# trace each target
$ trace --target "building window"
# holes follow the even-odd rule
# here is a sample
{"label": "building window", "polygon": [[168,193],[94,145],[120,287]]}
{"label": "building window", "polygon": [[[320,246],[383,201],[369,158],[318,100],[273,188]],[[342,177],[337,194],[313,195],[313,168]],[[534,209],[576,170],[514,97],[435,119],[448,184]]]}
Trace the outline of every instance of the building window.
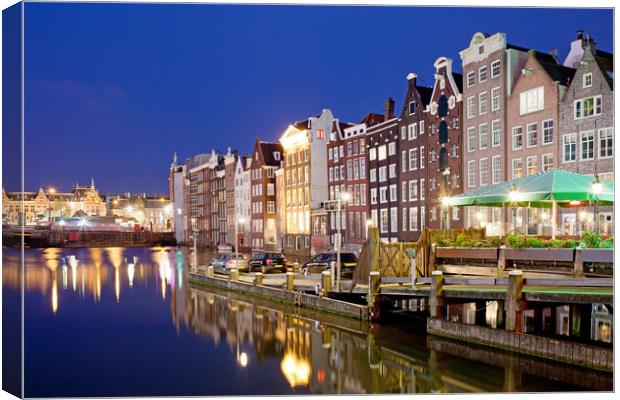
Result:
{"label": "building window", "polygon": [[369,180],[371,182],[376,182],[377,173],[377,169],[370,169],[370,173]]}
{"label": "building window", "polygon": [[379,201],[382,203],[384,203],[388,201],[387,192],[387,187],[380,187],[379,190]]}
{"label": "building window", "polygon": [[475,116],[474,112],[475,106],[475,97],[473,96],[467,98],[467,118],[469,119],[474,117]]}
{"label": "building window", "polygon": [[547,120],[543,121],[543,145],[549,144],[553,143],[553,135],[554,125],[553,120]]}
{"label": "building window", "polygon": [[533,147],[537,146],[537,123],[531,123],[526,126],[527,135],[527,147]]}
{"label": "building window", "polygon": [[480,150],[486,149],[488,146],[488,124],[484,123],[479,125],[479,146]]}
{"label": "building window", "polygon": [[409,110],[408,110],[410,115],[415,113],[415,102],[413,101],[409,103]]}
{"label": "building window", "polygon": [[372,188],[371,190],[370,188],[370,204],[372,205],[377,204],[377,190],[376,188]]}
{"label": "building window", "polygon": [[408,125],[408,139],[411,140],[415,139],[417,136],[417,124],[415,123]]}
{"label": "building window", "polygon": [[371,148],[370,147],[368,157],[369,155],[369,160],[372,161],[376,160],[376,150],[375,148]]}
{"label": "building window", "polygon": [[535,156],[530,156],[526,158],[527,175],[533,175],[537,173],[538,172],[537,165],[537,157]]}
{"label": "building window", "polygon": [[398,210],[395,206],[390,209],[391,228],[391,232],[395,233],[398,232]]}
{"label": "building window", "polygon": [[402,229],[403,231],[407,231],[408,227],[407,222],[407,211],[408,209],[406,207],[402,209]]}
{"label": "building window", "polygon": [[478,74],[479,78],[478,80],[479,82],[483,82],[486,81],[488,72],[487,70],[487,66],[483,66],[479,68]]}
{"label": "building window", "polygon": [[492,159],[492,184],[496,184],[500,182],[501,180],[501,156],[493,156]]}
{"label": "building window", "polygon": [[525,91],[520,93],[520,104],[520,115],[524,115],[530,113],[539,111],[544,110],[544,87],[541,86],[536,88]]}
{"label": "building window", "polygon": [[594,159],[594,141],[595,143],[594,135],[594,131],[581,132],[581,160],[590,160]]}
{"label": "building window", "polygon": [[396,164],[390,164],[389,167],[389,178],[396,178]]}
{"label": "building window", "polygon": [[409,210],[409,230],[412,231],[417,231],[418,229],[418,208],[416,207],[411,207]]}
{"label": "building window", "polygon": [[402,126],[401,129],[401,140],[405,140],[407,137],[407,130],[406,126]]}
{"label": "building window", "polygon": [[273,201],[268,201],[267,204],[267,212],[270,213],[274,213],[275,211],[275,202]]}
{"label": "building window", "polygon": [[388,155],[392,156],[392,155],[396,154],[396,143],[394,142],[390,142],[388,145]]}
{"label": "building window", "polygon": [[487,113],[488,109],[488,94],[485,90],[485,92],[481,92],[479,95],[479,115],[483,115]]}
{"label": "building window", "polygon": [[425,148],[426,147],[422,146],[420,148],[420,164],[419,162],[420,169],[424,169],[425,163]]}
{"label": "building window", "polygon": [[585,75],[584,73],[582,80],[583,84],[583,88],[591,87],[592,85],[592,73],[586,73]]}
{"label": "building window", "polygon": [[380,221],[381,233],[387,233],[389,228],[389,222],[388,209],[381,209],[380,212]]}
{"label": "building window", "polygon": [[479,184],[480,186],[484,186],[488,185],[488,158],[483,158],[479,160]]}
{"label": "building window", "polygon": [[470,152],[474,152],[476,148],[475,137],[475,127],[469,127],[467,131],[467,151]]}
{"label": "building window", "polygon": [[543,172],[548,171],[553,169],[554,165],[554,160],[553,153],[549,153],[547,154],[543,154],[542,157],[542,170]]}
{"label": "building window", "polygon": [[521,158],[517,158],[512,160],[512,179],[514,179],[519,178],[523,176],[523,171],[522,160]]}
{"label": "building window", "polygon": [[401,161],[402,169],[401,167],[402,172],[406,172],[407,171],[408,163],[408,154],[406,150],[403,150],[401,154]]}
{"label": "building window", "polygon": [[413,180],[409,181],[409,200],[412,201],[417,201],[418,199],[418,181],[416,180]]}
{"label": "building window", "polygon": [[361,199],[360,204],[364,206],[365,204],[366,206],[366,184],[361,184],[360,187],[360,191]]}
{"label": "building window", "polygon": [[576,133],[568,134],[563,136],[563,163],[571,162],[576,160]]}
{"label": "building window", "polygon": [[381,166],[383,167],[379,167],[379,182],[385,182],[387,179],[387,170],[385,166]]}
{"label": "building window", "polygon": [[512,130],[512,149],[515,150],[520,150],[522,147],[523,136],[522,133],[522,128],[523,127],[519,126],[517,127],[513,127]]}
{"label": "building window", "polygon": [[494,78],[498,77],[501,71],[501,62],[500,60],[496,60],[492,62],[491,67],[491,77]]}
{"label": "building window", "polygon": [[453,158],[457,158],[458,156],[458,146],[456,144],[452,144],[451,149],[451,157]]}
{"label": "building window", "polygon": [[408,183],[407,181],[403,181],[401,184],[402,201],[405,202],[409,201],[408,200]]}
{"label": "building window", "polygon": [[475,187],[476,183],[475,184],[476,172],[476,162],[475,160],[472,160],[468,161],[468,187],[471,188]]}
{"label": "building window", "polygon": [[422,230],[425,226],[425,206],[421,206],[420,209],[420,227]]}
{"label": "building window", "polygon": [[602,114],[602,96],[595,96],[574,101],[574,118],[577,119],[585,118]]}
{"label": "building window", "polygon": [[419,129],[418,131],[419,135],[423,135],[425,133],[424,128],[425,128],[424,124],[424,120],[420,120],[422,121],[419,121]]}
{"label": "building window", "polygon": [[409,152],[409,169],[410,171],[417,170],[418,166],[417,149],[410,149]]}
{"label": "building window", "polygon": [[603,128],[598,130],[599,138],[599,158],[608,158],[613,156],[613,128]]}
{"label": "building window", "polygon": [[476,72],[472,71],[467,74],[467,87],[472,87],[475,83],[475,73]]}
{"label": "building window", "polygon": [[395,184],[393,184],[389,186],[390,200],[390,201],[394,201],[393,202],[398,200],[397,197],[397,185]]}
{"label": "building window", "polygon": [[423,177],[421,180],[420,178],[419,193],[420,200],[425,200],[425,180]]}
{"label": "building window", "polygon": [[378,150],[378,160],[380,161],[385,159],[387,155],[386,154],[386,146],[384,145],[382,145],[377,148]]}
{"label": "building window", "polygon": [[491,90],[492,104],[492,111],[498,111],[500,108],[500,87],[496,87]]}
{"label": "building window", "polygon": [[500,120],[494,120],[491,122],[492,136],[492,147],[496,147],[501,145],[501,127]]}
{"label": "building window", "polygon": [[360,179],[365,179],[366,177],[366,167],[365,158],[361,157],[360,159],[359,157],[360,172],[359,170],[360,175]]}

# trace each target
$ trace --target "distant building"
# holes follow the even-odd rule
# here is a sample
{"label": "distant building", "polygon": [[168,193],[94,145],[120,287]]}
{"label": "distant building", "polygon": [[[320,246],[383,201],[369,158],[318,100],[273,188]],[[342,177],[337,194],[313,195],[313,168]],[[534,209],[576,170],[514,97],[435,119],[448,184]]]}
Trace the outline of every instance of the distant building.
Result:
{"label": "distant building", "polygon": [[190,159],[188,164],[190,177],[189,192],[189,203],[190,231],[188,236],[191,236],[193,241],[194,230],[196,233],[196,241],[199,246],[212,246],[215,242],[212,236],[211,225],[211,205],[212,195],[210,185],[211,176],[214,170],[218,166],[220,157],[214,150],[209,154],[200,154]]}
{"label": "distant building", "polygon": [[169,176],[169,195],[172,206],[173,222],[173,229],[175,233],[175,239],[178,244],[189,243],[189,239],[186,235],[188,228],[188,211],[185,204],[185,185],[187,178],[187,166],[177,164],[177,157],[175,152],[170,169]]}
{"label": "distant building", "polygon": [[327,155],[327,144],[329,140],[329,134],[334,118],[330,110],[324,109],[321,114],[293,124],[288,127],[280,139],[284,154],[284,171],[286,190],[286,201],[285,216],[286,222],[284,238],[284,251],[293,256],[303,257],[327,248],[327,213],[320,207],[328,198]]}
{"label": "distant building", "polygon": [[77,183],[71,192],[60,192],[51,188],[47,190],[40,189],[36,192],[6,192],[3,189],[2,216],[3,223],[12,224],[24,222],[25,224],[48,223],[56,217],[91,216],[106,216],[106,203],[104,198],[100,196],[93,179],[90,186],[81,186]]}
{"label": "distant building", "polygon": [[399,187],[400,183],[398,174],[399,148],[398,118],[394,116],[394,101],[390,96],[385,103],[384,112],[384,121],[366,128],[366,136],[368,163],[368,193],[369,207],[372,225],[379,228],[379,233],[382,240],[392,242],[397,241],[399,232]]}
{"label": "distant building", "polygon": [[435,70],[435,80],[429,105],[427,106],[428,144],[429,169],[428,174],[428,205],[429,211],[428,226],[433,229],[462,228],[462,218],[459,207],[445,207],[441,199],[463,193],[462,160],[462,150],[463,142],[462,75],[452,71],[452,59],[445,57],[439,57],[434,64]]}
{"label": "distant building", "polygon": [[224,159],[224,164],[225,176],[224,180],[226,201],[225,200],[226,206],[225,210],[226,212],[226,243],[235,246],[235,187],[235,173],[237,164],[238,156],[236,151],[231,152],[229,147]]}
{"label": "distant building", "polygon": [[234,193],[235,209],[234,218],[238,219],[239,249],[246,249],[251,248],[251,178],[250,172],[252,160],[250,156],[242,156],[237,159],[235,170],[235,189]]}
{"label": "distant building", "polygon": [[171,232],[174,228],[174,219],[173,204],[167,196],[125,193],[125,194],[108,195],[110,204],[108,214],[110,216],[114,216],[135,219],[140,226],[146,230],[154,232]]}

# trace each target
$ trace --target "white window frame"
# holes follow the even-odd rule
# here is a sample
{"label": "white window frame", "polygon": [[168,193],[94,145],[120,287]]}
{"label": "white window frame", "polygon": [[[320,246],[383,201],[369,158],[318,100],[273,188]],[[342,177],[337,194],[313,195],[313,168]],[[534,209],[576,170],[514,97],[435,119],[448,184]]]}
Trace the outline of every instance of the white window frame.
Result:
{"label": "white window frame", "polygon": [[476,168],[476,161],[474,160],[469,160],[467,164],[468,169],[467,173],[468,178],[467,182],[469,188],[473,188],[476,187],[476,177],[477,173]]}
{"label": "white window frame", "polygon": [[[501,60],[498,59],[498,60],[493,61],[491,64],[491,78],[495,78],[499,76],[501,73]],[[496,66],[497,68],[497,74],[496,71]]]}
{"label": "white window frame", "polygon": [[470,153],[474,152],[476,149],[476,138],[475,127],[469,127],[467,130],[467,152]]}
{"label": "white window frame", "polygon": [[[538,146],[538,125],[537,121],[532,123],[528,123],[526,126],[526,147],[529,148],[533,148]],[[531,133],[534,133],[535,143],[533,144],[530,143],[532,138]],[[534,127],[533,131],[529,128]]]}
{"label": "white window frame", "polygon": [[[511,134],[512,142],[512,150],[514,151],[521,150],[523,147],[523,131],[522,126],[516,126],[511,129],[512,136]],[[517,136],[520,136],[521,142],[519,146],[516,145],[516,140],[517,135],[514,134],[518,131],[521,133]]]}
{"label": "white window frame", "polygon": [[[580,160],[585,161],[593,161],[596,157],[596,135],[594,130],[589,130],[585,131],[581,131],[579,137],[579,147],[580,151],[579,152]],[[587,158],[583,158],[584,152],[584,139],[586,135],[592,139],[587,142],[591,143],[592,152],[592,156]]]}
{"label": "white window frame", "polygon": [[478,115],[485,115],[488,111],[489,107],[488,106],[488,91],[484,91],[478,94]]}
{"label": "white window frame", "polygon": [[[502,141],[501,138],[501,122],[500,118],[495,120],[491,121],[491,125],[492,147],[496,147],[501,146]],[[496,137],[498,138],[497,143],[495,140]],[[496,132],[498,132],[498,135],[496,136]]]}
{"label": "white window frame", "polygon": [[501,182],[501,156],[497,155],[492,157],[492,184],[496,184],[500,182]]}
{"label": "white window frame", "polygon": [[[481,150],[487,149],[488,147],[489,142],[488,125],[487,123],[483,123],[478,126],[478,130],[479,148]],[[485,139],[485,143],[483,146],[483,135]]]}
{"label": "white window frame", "polygon": [[[598,159],[606,159],[613,158],[614,150],[613,152],[614,140],[613,136],[614,132],[614,127],[607,127],[598,129],[598,134],[597,139],[598,137]],[[603,148],[602,144],[604,140],[608,140],[606,139],[611,139],[611,143],[608,147],[606,144],[605,148],[608,149],[608,152],[611,151],[611,154],[603,156],[601,155]],[[601,138],[602,134],[609,135],[609,137],[602,137]]]}
{"label": "white window frame", "polygon": [[582,79],[582,88],[587,88],[592,86],[592,72],[583,74]]}
{"label": "white window frame", "polygon": [[[574,133],[563,134],[562,139],[561,153],[562,155],[562,163],[571,163],[576,162],[577,158],[577,152],[579,148],[577,145],[577,135],[578,134]],[[567,153],[566,151],[567,146],[574,146],[573,159],[566,160],[568,159],[566,157]],[[566,143],[568,138],[571,142]]]}
{"label": "white window frame", "polygon": [[500,110],[501,104],[501,88],[499,87],[495,87],[491,89],[491,111],[496,111]]}

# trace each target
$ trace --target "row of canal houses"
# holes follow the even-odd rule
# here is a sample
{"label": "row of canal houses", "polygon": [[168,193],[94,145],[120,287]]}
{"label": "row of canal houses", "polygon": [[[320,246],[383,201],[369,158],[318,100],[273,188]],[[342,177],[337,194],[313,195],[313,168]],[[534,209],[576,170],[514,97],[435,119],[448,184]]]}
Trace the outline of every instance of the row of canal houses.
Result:
{"label": "row of canal houses", "polygon": [[[462,73],[456,71],[452,58],[440,56],[434,64],[433,87],[421,86],[415,73],[407,74],[406,94],[398,111],[391,97],[385,103],[383,113],[368,113],[357,123],[342,122],[327,108],[319,114],[291,124],[276,142],[256,141],[251,155],[243,156],[229,149],[226,153],[198,154],[179,165],[175,159],[170,171],[170,194],[175,206],[175,224],[178,242],[190,242],[195,230],[199,246],[234,245],[237,233],[240,248],[247,250],[282,250],[288,255],[301,257],[332,248],[339,225],[343,234],[343,247],[356,252],[365,240],[370,226],[378,227],[381,238],[387,241],[415,241],[425,226],[436,228],[486,227],[488,234],[501,234],[512,228],[512,213],[501,208],[446,208],[440,199],[484,186],[556,168],[613,179],[613,55],[598,48],[590,36],[579,30],[565,60],[561,63],[554,52],[548,54],[509,44],[505,33],[474,33],[468,46],[459,53]],[[539,210],[519,209],[516,223],[519,230],[532,234],[546,234],[551,228],[549,216]],[[560,213],[557,223],[564,233],[576,234],[592,225],[593,215],[585,210],[568,209]],[[602,229],[611,230],[612,210],[603,208],[600,216]],[[338,225],[338,198],[348,200],[342,204]]]}

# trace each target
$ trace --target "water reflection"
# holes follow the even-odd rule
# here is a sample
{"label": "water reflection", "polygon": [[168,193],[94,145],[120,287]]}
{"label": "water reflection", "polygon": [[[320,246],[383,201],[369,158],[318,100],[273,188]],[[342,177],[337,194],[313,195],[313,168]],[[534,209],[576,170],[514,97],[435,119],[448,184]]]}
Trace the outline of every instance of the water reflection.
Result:
{"label": "water reflection", "polygon": [[[161,317],[161,306],[169,307],[166,324],[139,337],[141,341],[155,340],[154,346],[163,346],[171,352],[165,354],[141,353],[127,347],[132,358],[124,362],[140,364],[143,359],[162,375],[152,372],[139,377],[152,380],[154,376],[165,376],[169,354],[195,353],[205,348],[212,349],[206,359],[231,375],[228,382],[215,382],[210,390],[191,374],[197,369],[191,356],[174,364],[188,378],[165,383],[172,392],[164,394],[193,395],[241,394],[240,386],[252,384],[248,389],[267,394],[304,393],[405,393],[575,390],[581,388],[599,390],[612,388],[611,375],[474,347],[415,334],[394,328],[367,324],[214,289],[197,288],[186,283],[188,253],[170,248],[138,249],[108,248],[104,249],[27,249],[25,255],[24,282],[28,296],[41,296],[45,301],[45,313],[53,318],[45,328],[70,334],[75,325],[59,326],[62,317],[105,318],[99,323],[105,325],[125,308],[132,313],[123,316],[115,329],[138,329],[143,325],[151,326],[147,315],[156,313]],[[127,382],[126,387],[113,381],[109,365],[103,363],[87,373],[97,375],[106,385],[98,392],[80,392],[73,395],[121,395],[134,392],[111,392],[110,387],[124,389],[137,387],[134,382]],[[3,286],[14,289],[19,289],[19,250],[3,249]],[[102,352],[98,357],[105,358],[107,346],[115,347],[118,339],[111,330],[103,339],[114,343],[101,343]],[[113,313],[102,315],[96,312],[111,302],[115,307]],[[175,338],[161,338],[172,320]],[[487,308],[487,321],[494,324],[495,309]],[[271,381],[261,376],[268,374],[278,377]],[[84,326],[84,335],[93,334]],[[68,346],[64,351],[80,351]],[[245,379],[242,384],[233,379]]]}

